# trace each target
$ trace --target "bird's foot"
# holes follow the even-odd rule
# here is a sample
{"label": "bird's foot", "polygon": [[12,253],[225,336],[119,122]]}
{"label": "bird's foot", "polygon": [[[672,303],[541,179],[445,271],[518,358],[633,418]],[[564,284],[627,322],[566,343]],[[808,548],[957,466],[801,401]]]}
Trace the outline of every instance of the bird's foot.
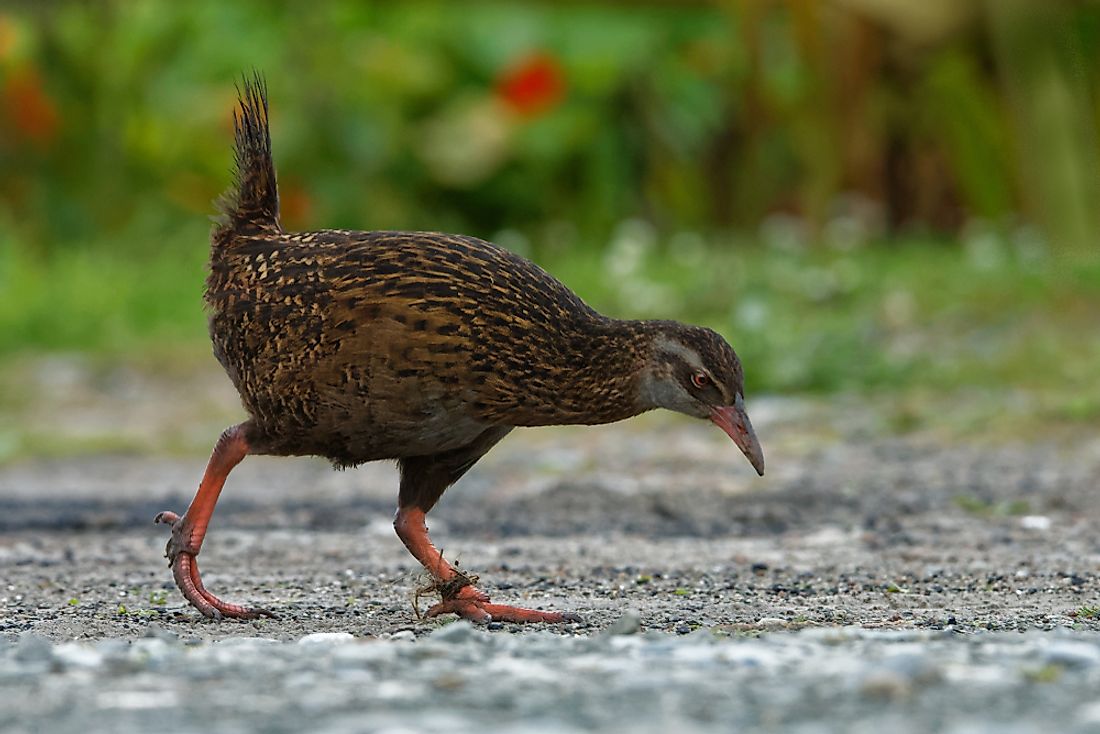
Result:
{"label": "bird's foot", "polygon": [[499,604],[491,604],[488,595],[466,582],[454,589],[456,579],[436,586],[443,596],[443,600],[429,608],[426,614],[428,618],[450,613],[478,624],[486,624],[493,621],[517,623],[543,622],[548,623],[581,622],[582,618],[573,612],[549,612]]}
{"label": "bird's foot", "polygon": [[154,523],[167,524],[172,527],[172,533],[166,547],[166,554],[178,587],[186,599],[206,617],[212,619],[233,618],[246,620],[258,618],[262,616],[274,617],[274,613],[262,608],[251,608],[223,601],[205,589],[201,579],[196,557],[199,550],[191,545],[189,532],[185,533],[186,521],[174,512],[165,511],[158,514],[154,519]]}

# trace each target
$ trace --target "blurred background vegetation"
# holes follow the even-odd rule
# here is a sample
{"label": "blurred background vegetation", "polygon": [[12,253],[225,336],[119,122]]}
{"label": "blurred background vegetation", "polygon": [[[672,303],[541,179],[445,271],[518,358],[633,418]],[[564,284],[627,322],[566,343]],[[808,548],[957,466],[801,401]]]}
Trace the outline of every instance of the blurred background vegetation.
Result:
{"label": "blurred background vegetation", "polygon": [[[28,355],[80,353],[112,361],[161,354],[209,361],[200,297],[211,203],[228,184],[234,81],[253,67],[267,74],[286,228],[436,229],[484,236],[535,258],[598,307],[616,315],[677,317],[708,323],[728,335],[745,360],[751,389],[774,392],[903,389],[911,396],[981,389],[1003,397],[1020,390],[1056,420],[1096,421],[1100,409],[1100,3],[1082,0],[808,0],[401,3],[123,0],[12,3],[0,6],[0,364],[27,364]],[[0,399],[23,392],[11,378]]]}

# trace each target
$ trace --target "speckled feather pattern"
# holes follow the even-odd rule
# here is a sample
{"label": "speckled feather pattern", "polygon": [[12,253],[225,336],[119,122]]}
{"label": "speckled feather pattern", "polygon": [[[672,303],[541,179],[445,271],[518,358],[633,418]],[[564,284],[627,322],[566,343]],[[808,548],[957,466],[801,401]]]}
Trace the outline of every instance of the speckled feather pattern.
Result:
{"label": "speckled feather pattern", "polygon": [[439,493],[513,427],[558,424],[595,424],[622,420],[653,407],[640,398],[640,379],[659,333],[674,333],[712,364],[727,365],[737,384],[715,386],[723,395],[740,389],[740,367],[728,345],[715,332],[665,321],[624,321],[603,317],[543,269],[513,253],[473,237],[435,233],[331,230],[291,233],[281,230],[268,124],[266,89],[260,77],[244,81],[236,123],[236,181],[220,202],[221,217],[214,230],[206,294],[214,352],[236,387],[249,416],[248,441],[254,453],[325,456],[340,467],[388,457],[400,459],[410,478],[415,457],[427,457],[440,475],[424,484],[438,484]]}
{"label": "speckled feather pattern", "polygon": [[476,238],[428,233],[330,231],[242,235],[214,253],[207,290],[215,352],[238,389],[262,436],[256,442],[272,453],[319,454],[345,464],[450,450],[469,442],[488,427],[610,422],[638,414],[633,381],[645,357],[646,323],[614,321],[599,315],[556,279],[527,260]]}

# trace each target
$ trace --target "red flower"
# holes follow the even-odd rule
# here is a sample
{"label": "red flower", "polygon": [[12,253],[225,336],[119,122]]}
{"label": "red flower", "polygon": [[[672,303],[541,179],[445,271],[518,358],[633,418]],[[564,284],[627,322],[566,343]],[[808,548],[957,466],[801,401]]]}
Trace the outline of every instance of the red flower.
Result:
{"label": "red flower", "polygon": [[18,135],[40,146],[46,146],[54,137],[60,122],[55,104],[43,87],[42,81],[36,70],[28,67],[14,72],[5,80],[0,95],[0,100],[11,123]]}
{"label": "red flower", "polygon": [[553,57],[544,53],[537,53],[523,58],[503,71],[496,84],[496,92],[509,107],[519,114],[526,117],[534,117],[551,109],[562,99],[565,89],[565,78],[559,62]]}

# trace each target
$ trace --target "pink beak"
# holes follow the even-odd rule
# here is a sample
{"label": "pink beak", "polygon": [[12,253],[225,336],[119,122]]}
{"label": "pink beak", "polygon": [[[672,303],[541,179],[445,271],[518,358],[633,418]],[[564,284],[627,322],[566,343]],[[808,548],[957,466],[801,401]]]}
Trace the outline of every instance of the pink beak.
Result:
{"label": "pink beak", "polygon": [[760,476],[763,476],[765,466],[763,452],[744,407],[743,396],[737,395],[734,406],[724,406],[712,408],[710,420],[725,431],[744,454]]}

